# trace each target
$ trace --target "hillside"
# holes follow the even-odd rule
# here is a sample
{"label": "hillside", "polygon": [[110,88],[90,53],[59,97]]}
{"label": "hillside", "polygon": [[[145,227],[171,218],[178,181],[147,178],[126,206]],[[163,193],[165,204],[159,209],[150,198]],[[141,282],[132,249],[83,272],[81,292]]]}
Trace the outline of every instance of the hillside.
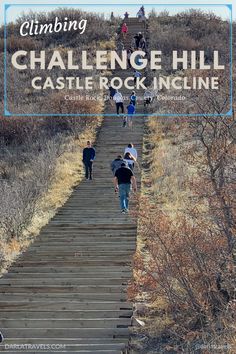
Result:
{"label": "hillside", "polygon": [[[81,100],[74,101],[73,105],[64,99],[65,92],[53,91],[49,89],[37,91],[29,88],[32,77],[32,70],[8,71],[7,83],[8,108],[13,114],[16,107],[18,113],[28,114],[28,117],[6,117],[0,116],[0,130],[1,134],[0,147],[0,188],[2,199],[0,211],[1,257],[3,264],[8,265],[17,254],[28,245],[32,239],[54,214],[56,209],[63,204],[70,194],[73,188],[83,178],[82,149],[88,139],[95,140],[97,131],[101,125],[102,117],[88,117],[84,119],[77,117],[60,117],[56,115],[51,117],[35,117],[30,115],[34,113],[102,113],[104,108],[104,103]],[[87,31],[85,35],[81,36],[76,32],[69,36],[65,31],[63,36],[53,33],[46,36],[21,37],[19,33],[20,24],[24,21],[30,21],[36,18],[36,14],[32,12],[28,15],[23,15],[14,23],[10,23],[7,27],[8,38],[7,43],[7,66],[10,66],[11,55],[17,50],[34,50],[39,53],[42,48],[46,49],[48,55],[56,49],[63,55],[71,48],[109,48],[113,48],[116,25],[95,14],[88,15],[82,12],[65,9],[60,9],[47,13],[41,13],[37,19],[49,24],[56,16],[60,19],[66,18],[79,20],[86,15],[89,23],[97,24],[98,31]],[[0,62],[3,64],[3,26],[0,30]],[[70,75],[69,71],[65,73],[56,68],[51,76]],[[3,85],[0,89],[1,100],[0,104],[1,112],[3,112]],[[5,65],[0,65],[0,77],[4,77],[3,70]],[[47,76],[46,72],[41,71],[40,75]],[[40,73],[37,68],[33,75]],[[75,91],[69,93],[75,96]],[[99,74],[93,71],[94,76]]]}
{"label": "hillside", "polygon": [[[6,331],[8,343],[13,343],[16,330],[19,343],[39,340],[52,342],[58,336],[66,339],[71,351],[78,347],[81,353],[107,352],[115,354],[125,350],[131,353],[151,354],[156,353],[192,353],[197,354],[234,353],[235,337],[236,190],[235,185],[236,157],[236,122],[234,97],[232,115],[226,115],[230,108],[231,95],[229,23],[213,14],[197,10],[191,10],[173,15],[151,11],[147,23],[139,22],[137,18],[127,20],[129,31],[123,44],[128,48],[134,34],[141,29],[145,34],[149,50],[162,50],[162,70],[145,69],[142,74],[147,76],[146,82],[154,97],[152,104],[144,112],[149,114],[144,117],[143,90],[138,91],[137,113],[141,115],[134,118],[134,129],[123,128],[121,118],[114,117],[115,106],[111,102],[76,100],[71,104],[63,98],[68,91],[36,90],[26,88],[33,76],[39,75],[46,79],[47,73],[37,68],[33,72],[29,69],[8,72],[8,110],[29,115],[25,117],[0,117],[0,253],[1,268],[5,275],[1,278],[0,305],[3,316],[0,328]],[[72,50],[78,59],[82,50],[88,51],[90,61],[95,62],[93,52],[97,50],[116,50],[120,37],[121,19],[106,20],[103,16],[65,9],[41,14],[40,20],[49,24],[55,17],[81,20],[85,15],[93,28],[85,36],[65,34],[20,38],[19,27],[23,20],[35,20],[36,13],[21,16],[16,22],[8,25],[8,44],[7,61],[9,68],[12,53],[19,49],[39,51],[47,48],[47,61],[56,49],[67,64],[67,50]],[[218,74],[214,69],[198,70],[197,77],[219,75],[219,90],[179,91],[186,101],[170,99],[158,100],[162,96],[177,96],[176,90],[154,89],[152,80],[169,74],[171,78],[186,76],[190,81],[194,76],[189,57],[187,70],[170,68],[172,51],[194,50],[198,53],[204,49],[204,61],[211,66],[214,58],[214,50],[220,51],[219,59],[226,67]],[[110,162],[131,141],[137,145],[140,165],[134,166],[140,188],[138,198],[132,193],[130,215],[122,215],[118,206],[118,199],[113,190]],[[84,181],[82,151],[88,139],[95,143],[98,155],[95,165],[95,181]],[[117,75],[123,78],[134,74],[131,68],[125,71],[106,70],[102,73],[111,78]],[[53,68],[49,75],[53,78],[74,75],[73,70]],[[3,27],[0,31],[0,62],[3,63]],[[102,74],[95,66],[90,74],[96,79]],[[96,117],[73,117],[78,113],[100,115]],[[106,93],[96,86],[93,94],[102,96]],[[77,73],[83,83],[86,75],[80,68]],[[235,45],[236,27],[233,23],[233,49]],[[233,88],[235,92],[235,63],[233,63]],[[130,90],[124,88],[122,93],[127,96],[129,101]],[[42,112],[42,117],[34,117],[33,112]],[[81,94],[83,98],[89,91],[83,89]],[[3,77],[3,65],[0,65],[0,76]],[[28,58],[23,58],[22,63],[28,64]],[[3,112],[3,99],[0,106]],[[46,113],[56,114],[50,117]],[[71,95],[78,94],[72,90]],[[3,98],[3,87],[0,92]]]}
{"label": "hillside", "polygon": [[[134,260],[135,266],[134,281],[130,288],[130,297],[137,300],[136,315],[144,324],[136,330],[133,339],[133,345],[136,351],[142,353],[175,353],[179,352],[194,353],[214,353],[218,350],[223,353],[233,353],[235,344],[234,314],[235,310],[235,221],[236,216],[234,187],[236,162],[235,130],[236,116],[228,117],[222,115],[216,118],[206,116],[208,112],[222,113],[224,104],[229,100],[229,92],[225,89],[218,95],[205,94],[198,108],[203,117],[158,117],[158,113],[162,113],[173,108],[179,113],[183,112],[183,107],[177,102],[154,102],[153,112],[157,112],[157,117],[150,117],[147,124],[144,142],[144,153],[145,157],[142,182],[142,209],[139,216],[139,228],[138,249]],[[157,16],[154,12],[149,20],[150,42],[153,47],[160,46],[168,58],[173,47],[182,49],[207,48],[212,40],[215,48],[221,48],[224,58],[228,56],[228,47],[224,46],[228,24],[213,15],[193,11],[170,16],[166,12]],[[192,101],[188,100],[184,105],[184,110],[193,110]],[[180,73],[170,72],[173,76]]]}

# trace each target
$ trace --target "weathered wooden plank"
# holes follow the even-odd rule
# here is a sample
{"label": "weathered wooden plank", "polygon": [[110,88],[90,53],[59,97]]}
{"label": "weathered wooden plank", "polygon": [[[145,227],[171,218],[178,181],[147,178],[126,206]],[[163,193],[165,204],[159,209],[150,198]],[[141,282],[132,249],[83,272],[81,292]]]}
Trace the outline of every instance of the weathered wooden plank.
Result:
{"label": "weathered wooden plank", "polygon": [[69,299],[69,301],[64,300],[50,299],[36,299],[34,296],[33,298],[21,299],[10,299],[0,300],[0,307],[1,311],[15,311],[13,310],[22,311],[26,310],[33,311],[42,311],[43,313],[46,311],[67,311],[71,310],[76,311],[82,311],[80,310],[89,311],[99,310],[106,311],[115,311],[132,310],[132,304],[127,302],[115,301],[117,300],[112,301],[111,299],[105,301],[93,300],[86,300],[85,302],[83,298],[80,302],[79,300]]}
{"label": "weathered wooden plank", "polygon": [[91,277],[79,278],[28,278],[26,279],[17,277],[13,279],[12,278],[8,279],[6,278],[0,279],[0,286],[12,286],[10,287],[19,286],[23,286],[21,287],[33,285],[44,286],[75,286],[82,285],[80,286],[97,285],[110,286],[114,285],[118,286],[127,284],[129,278],[125,279],[120,277],[114,278],[103,278],[99,277],[93,278]]}
{"label": "weathered wooden plank", "polygon": [[6,311],[1,311],[1,319],[43,319],[47,318],[52,319],[78,319],[76,320],[83,319],[96,319],[111,318],[115,319],[122,318],[130,318],[132,315],[132,310],[128,309],[123,310],[121,309],[117,310],[113,309],[111,310],[107,309],[104,312],[104,308],[100,310],[76,310],[70,311],[66,310],[56,311],[45,311],[42,307],[42,310],[38,311],[27,310],[27,311],[23,310],[21,311],[13,309]]}
{"label": "weathered wooden plank", "polygon": [[0,294],[0,301],[18,301],[26,299],[30,301],[35,300],[61,300],[66,301],[64,300],[70,301],[73,299],[78,301],[79,300],[86,302],[91,300],[96,301],[126,301],[127,297],[125,293],[99,293],[95,292],[91,293],[74,293],[70,292],[60,293],[53,293],[47,294],[49,293],[26,292],[5,292]]}
{"label": "weathered wooden plank", "polygon": [[100,257],[97,259],[81,259],[77,257],[74,257],[73,260],[64,261],[60,260],[51,260],[39,261],[41,260],[33,261],[29,261],[22,259],[21,261],[20,257],[15,263],[15,266],[29,267],[36,266],[34,267],[39,267],[43,265],[49,266],[64,267],[74,266],[75,267],[81,265],[92,266],[96,265],[103,266],[118,265],[122,266],[123,265],[128,265],[131,261],[131,259],[127,259],[127,256],[123,257],[116,257],[118,258],[110,257]]}
{"label": "weathered wooden plank", "polygon": [[120,271],[114,272],[116,271],[105,272],[105,270],[97,270],[95,269],[92,273],[90,269],[79,273],[77,272],[74,273],[70,272],[59,273],[51,272],[46,273],[46,272],[37,273],[31,272],[13,272],[5,274],[3,278],[0,278],[0,282],[2,279],[7,280],[29,280],[33,280],[37,281],[37,279],[42,280],[50,281],[54,280],[58,280],[71,281],[80,280],[84,281],[86,279],[92,280],[95,279],[121,279],[126,280],[131,278],[132,273],[127,271],[126,272]]}
{"label": "weathered wooden plank", "polygon": [[54,273],[80,273],[78,274],[85,273],[89,273],[97,271],[102,273],[111,272],[129,272],[131,271],[131,267],[127,265],[121,265],[123,266],[117,265],[110,265],[108,269],[106,265],[102,266],[97,265],[75,266],[76,267],[70,266],[64,266],[60,267],[44,265],[40,266],[30,267],[25,268],[25,266],[18,266],[14,265],[9,269],[11,269],[11,273],[19,273],[23,272],[32,273],[43,273],[47,272]]}
{"label": "weathered wooden plank", "polygon": [[103,318],[97,319],[99,318],[93,319],[50,319],[46,315],[44,319],[8,319],[0,318],[0,328],[13,328],[11,327],[19,328],[27,328],[31,329],[42,328],[55,329],[64,328],[62,329],[69,328],[79,329],[82,328],[109,328],[109,329],[121,327],[126,327],[131,325],[131,318]]}
{"label": "weathered wooden plank", "polygon": [[126,287],[127,286],[119,285],[74,285],[76,286],[70,285],[53,285],[49,284],[38,285],[40,284],[32,285],[34,284],[26,285],[12,285],[14,286],[8,285],[2,285],[0,288],[0,294],[4,294],[5,292],[12,293],[16,292],[17,293],[27,293],[36,292],[37,294],[42,293],[55,293],[55,294],[68,292],[76,294],[88,293],[92,294],[93,293],[101,294],[99,293],[121,293],[125,291]]}
{"label": "weathered wooden plank", "polygon": [[92,338],[127,338],[129,335],[129,329],[127,328],[83,328],[73,328],[68,327],[64,329],[62,328],[38,328],[34,329],[26,328],[19,328],[15,327],[7,328],[2,327],[1,329],[4,334],[6,338],[11,338],[16,340],[19,338],[61,338],[59,339],[66,338],[89,338],[89,340]]}

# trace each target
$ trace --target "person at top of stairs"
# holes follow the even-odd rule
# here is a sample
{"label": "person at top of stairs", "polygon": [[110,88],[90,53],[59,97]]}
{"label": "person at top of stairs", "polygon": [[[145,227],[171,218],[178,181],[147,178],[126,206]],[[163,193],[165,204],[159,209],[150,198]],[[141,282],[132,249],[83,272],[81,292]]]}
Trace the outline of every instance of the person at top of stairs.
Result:
{"label": "person at top of stairs", "polygon": [[146,19],[145,15],[145,11],[144,6],[141,6],[137,14],[138,19],[141,21],[145,21]]}

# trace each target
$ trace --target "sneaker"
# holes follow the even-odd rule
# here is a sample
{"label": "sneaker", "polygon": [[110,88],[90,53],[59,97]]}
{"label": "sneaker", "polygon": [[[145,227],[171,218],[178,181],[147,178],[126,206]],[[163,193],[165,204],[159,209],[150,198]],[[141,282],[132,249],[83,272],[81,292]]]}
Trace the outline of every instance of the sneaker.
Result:
{"label": "sneaker", "polygon": [[129,209],[125,209],[125,212],[128,213],[129,213]]}
{"label": "sneaker", "polygon": [[124,214],[126,213],[126,210],[124,209],[122,209],[121,213]]}

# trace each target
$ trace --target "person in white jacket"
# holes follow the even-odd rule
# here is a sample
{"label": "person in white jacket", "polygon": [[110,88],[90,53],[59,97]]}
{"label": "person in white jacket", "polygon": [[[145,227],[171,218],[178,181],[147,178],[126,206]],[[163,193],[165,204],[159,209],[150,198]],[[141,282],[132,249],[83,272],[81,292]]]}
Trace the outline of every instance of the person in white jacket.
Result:
{"label": "person in white jacket", "polygon": [[127,147],[125,149],[124,153],[126,154],[128,151],[135,159],[136,161],[138,156],[137,154],[137,151],[134,147],[132,143],[129,143]]}
{"label": "person in white jacket", "polygon": [[117,90],[117,91],[113,97],[113,101],[114,100],[116,104],[116,109],[118,115],[121,107],[121,111],[122,115],[124,113],[124,109],[123,98],[122,94]]}

